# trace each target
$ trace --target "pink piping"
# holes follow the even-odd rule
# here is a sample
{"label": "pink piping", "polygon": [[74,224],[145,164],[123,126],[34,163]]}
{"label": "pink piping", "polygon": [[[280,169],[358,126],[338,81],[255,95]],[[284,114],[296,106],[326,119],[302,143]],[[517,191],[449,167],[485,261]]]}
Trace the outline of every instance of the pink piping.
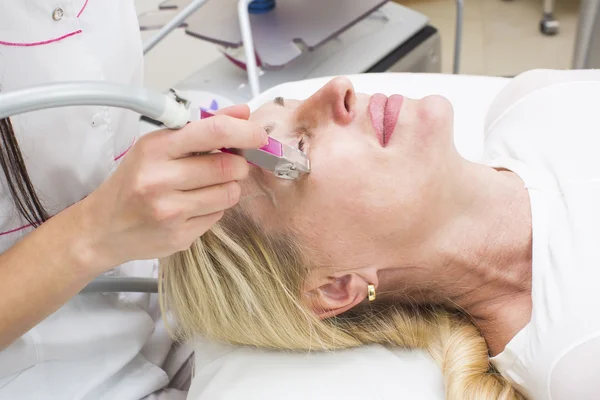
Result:
{"label": "pink piping", "polygon": [[[77,30],[56,38],[38,42],[21,43],[0,41],[0,45],[10,46],[17,47],[30,47],[44,45],[60,41],[75,35],[82,33],[82,30]],[[77,15],[77,18],[79,18],[88,5],[89,0],[86,0],[84,4],[81,9]]]}
{"label": "pink piping", "polygon": [[[13,233],[23,230],[32,226],[32,224],[29,224],[3,232],[0,232],[0,236],[2,236]],[[114,160],[117,161],[128,153],[128,151],[132,148],[135,143],[137,138],[134,137],[134,138],[131,144],[126,150],[116,157],[115,156]]]}
{"label": "pink piping", "polygon": [[27,225],[17,228],[8,231],[2,232],[0,232],[0,236],[1,236],[17,232],[24,229],[28,228],[32,226],[32,224],[27,224]]}
{"label": "pink piping", "polygon": [[127,154],[128,152],[133,146],[136,140],[136,138],[134,138],[132,142],[128,148],[116,157],[115,156],[114,160],[117,161]]}
{"label": "pink piping", "polygon": [[85,9],[87,5],[89,0],[86,0],[82,8],[77,15],[77,18],[79,18],[81,14],[82,14]]}
{"label": "pink piping", "polygon": [[57,38],[51,39],[44,41],[28,43],[20,43],[8,42],[0,41],[0,45],[10,46],[23,47],[28,47],[44,45],[60,41],[69,37],[82,33],[82,30],[79,30],[72,32]]}
{"label": "pink piping", "polygon": [[[28,47],[48,44],[59,41],[78,34],[82,33],[82,30],[78,30],[62,36],[58,38],[48,40],[39,42],[25,43],[16,43],[10,42],[0,41],[0,45],[12,46],[23,47]],[[2,236],[20,231],[28,228],[32,226],[32,224],[28,224],[5,232],[0,232],[0,236]],[[89,0],[86,0],[84,4],[81,9],[77,15],[78,19],[86,8]],[[133,145],[133,144],[123,153],[116,158],[115,161],[119,159],[125,155]]]}

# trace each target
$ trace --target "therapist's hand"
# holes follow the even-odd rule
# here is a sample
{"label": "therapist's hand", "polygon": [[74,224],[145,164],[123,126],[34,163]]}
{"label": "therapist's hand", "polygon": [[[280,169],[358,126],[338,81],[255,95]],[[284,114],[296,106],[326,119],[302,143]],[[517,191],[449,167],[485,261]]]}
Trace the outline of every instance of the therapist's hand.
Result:
{"label": "therapist's hand", "polygon": [[113,175],[88,197],[79,203],[82,215],[83,231],[89,235],[91,265],[100,273],[126,261],[164,257],[187,248],[221,218],[225,210],[237,204],[241,190],[238,181],[247,177],[249,170],[248,162],[242,156],[220,153],[197,155],[193,153],[213,151],[220,148],[259,148],[267,143],[267,133],[257,124],[247,120],[250,113],[248,107],[240,105],[221,110],[220,115],[192,123],[177,131],[167,130],[156,131],[144,136],[133,146]]}

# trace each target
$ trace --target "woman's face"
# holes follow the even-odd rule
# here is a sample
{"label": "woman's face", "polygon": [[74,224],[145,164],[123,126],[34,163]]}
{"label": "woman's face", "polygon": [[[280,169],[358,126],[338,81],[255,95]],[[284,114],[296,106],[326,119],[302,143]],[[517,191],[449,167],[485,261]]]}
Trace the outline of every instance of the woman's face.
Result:
{"label": "woman's face", "polygon": [[441,203],[448,193],[448,182],[460,159],[453,144],[453,114],[451,104],[442,97],[432,96],[417,100],[395,96],[356,94],[350,81],[344,78],[335,78],[305,101],[277,100],[261,107],[250,117],[265,127],[275,139],[296,147],[300,146],[310,159],[311,173],[295,181],[281,179],[255,167],[243,186],[242,205],[271,234],[282,232],[291,233],[310,253],[311,258],[319,268],[315,269],[312,279],[316,288],[332,276],[342,276],[344,271],[388,268],[405,255],[408,264],[411,256],[438,228]]}

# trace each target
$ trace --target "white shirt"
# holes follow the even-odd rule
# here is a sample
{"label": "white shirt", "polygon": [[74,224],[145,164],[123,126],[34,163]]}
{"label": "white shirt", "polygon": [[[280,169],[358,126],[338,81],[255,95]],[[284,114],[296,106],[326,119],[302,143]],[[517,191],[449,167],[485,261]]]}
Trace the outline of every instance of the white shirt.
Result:
{"label": "white shirt", "polygon": [[534,71],[518,77],[500,93],[488,116],[485,145],[485,163],[512,170],[523,180],[530,196],[533,240],[532,289],[532,315],[530,321],[492,361],[502,374],[516,384],[534,400],[600,400],[600,227],[600,70],[588,71]]}
{"label": "white shirt", "polygon": [[[155,295],[98,294],[78,295],[0,353],[0,399],[139,399],[165,387],[191,351],[186,349],[171,360],[172,344],[162,324]],[[133,0],[0,0],[0,90],[7,91],[42,83],[77,80],[102,80],[137,86],[142,84],[143,61],[139,28]],[[115,170],[140,133],[138,115],[126,110],[97,106],[80,106],[39,111],[12,117],[12,122],[32,181],[42,202],[52,216],[88,195]],[[32,230],[18,213],[8,191],[4,175],[0,173],[0,252],[5,250]],[[156,276],[157,261],[131,262],[108,273]]]}

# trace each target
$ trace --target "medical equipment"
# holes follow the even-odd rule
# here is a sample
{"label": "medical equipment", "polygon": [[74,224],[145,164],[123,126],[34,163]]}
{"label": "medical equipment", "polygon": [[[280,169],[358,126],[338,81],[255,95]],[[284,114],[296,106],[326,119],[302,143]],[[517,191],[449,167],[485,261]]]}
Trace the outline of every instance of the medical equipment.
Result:
{"label": "medical equipment", "polygon": [[[555,18],[553,13],[555,4],[555,0],[543,0],[543,11],[542,18],[539,25],[540,32],[548,36],[557,34],[559,27],[559,22]],[[503,0],[507,2],[511,0],[509,0]]]}
{"label": "medical equipment", "polygon": [[[212,117],[212,113],[190,106],[190,102],[173,90],[167,95],[156,93],[145,89],[104,82],[67,82],[42,85],[0,94],[0,119],[25,112],[49,108],[80,105],[102,105],[129,109],[161,122],[168,128],[174,129],[183,127],[189,122]],[[310,164],[307,156],[299,150],[269,137],[269,143],[259,149],[219,149],[224,152],[241,155],[251,164],[269,171],[282,179],[295,179],[310,172]]]}
{"label": "medical equipment", "polygon": [[[0,93],[0,119],[27,112],[49,108],[83,105],[101,105],[128,109],[146,116],[154,121],[159,121],[167,127],[173,129],[181,128],[191,121],[213,117],[211,113],[191,106],[189,101],[172,89],[166,96],[146,89],[105,82],[65,82],[34,86],[16,91]],[[241,155],[250,163],[267,170],[284,179],[295,179],[310,172],[309,158],[301,151],[269,137],[268,144],[259,149],[220,149],[221,151]],[[83,289],[82,293],[97,292],[158,292],[157,279],[130,277],[101,277],[96,279]]]}
{"label": "medical equipment", "polygon": [[[549,36],[558,34],[559,23],[554,16],[554,8],[555,0],[541,0],[544,2],[542,6],[543,11],[542,15],[542,19],[540,21],[540,30],[543,34]],[[509,0],[503,0],[507,2],[511,0]]]}
{"label": "medical equipment", "polygon": [[280,178],[293,180],[298,179],[301,175],[310,173],[310,163],[308,157],[304,153],[297,149],[279,142],[272,138],[269,138],[269,143],[259,150],[249,149],[221,149],[222,151],[243,156],[249,163],[270,171]]}
{"label": "medical equipment", "polygon": [[145,293],[158,293],[158,281],[154,278],[130,277],[119,277],[103,276],[95,279],[82,290],[81,293],[108,292],[122,292]]}
{"label": "medical equipment", "polygon": [[596,0],[582,0],[580,4],[580,9],[573,61],[573,69],[595,69],[600,68],[600,3]]}
{"label": "medical equipment", "polygon": [[555,4],[555,0],[543,0],[543,14],[542,19],[540,22],[540,30],[543,34],[548,35],[554,35],[558,33],[559,26],[559,22],[555,19],[553,11]]}
{"label": "medical equipment", "polygon": [[[203,0],[169,0],[162,2],[159,10],[143,14],[139,17],[141,30],[161,29],[150,42],[153,46],[174,28],[181,26],[190,36],[222,46],[223,57],[203,67],[175,86],[179,89],[219,94],[236,103],[247,102],[262,91],[283,83],[324,76],[345,75],[369,72],[441,72],[441,42],[439,32],[428,24],[428,17],[402,5],[382,0],[330,0],[279,0],[271,11],[260,14],[249,14],[246,0],[207,1]],[[453,71],[458,74],[461,47],[463,12],[463,0],[457,0],[456,29]]]}

